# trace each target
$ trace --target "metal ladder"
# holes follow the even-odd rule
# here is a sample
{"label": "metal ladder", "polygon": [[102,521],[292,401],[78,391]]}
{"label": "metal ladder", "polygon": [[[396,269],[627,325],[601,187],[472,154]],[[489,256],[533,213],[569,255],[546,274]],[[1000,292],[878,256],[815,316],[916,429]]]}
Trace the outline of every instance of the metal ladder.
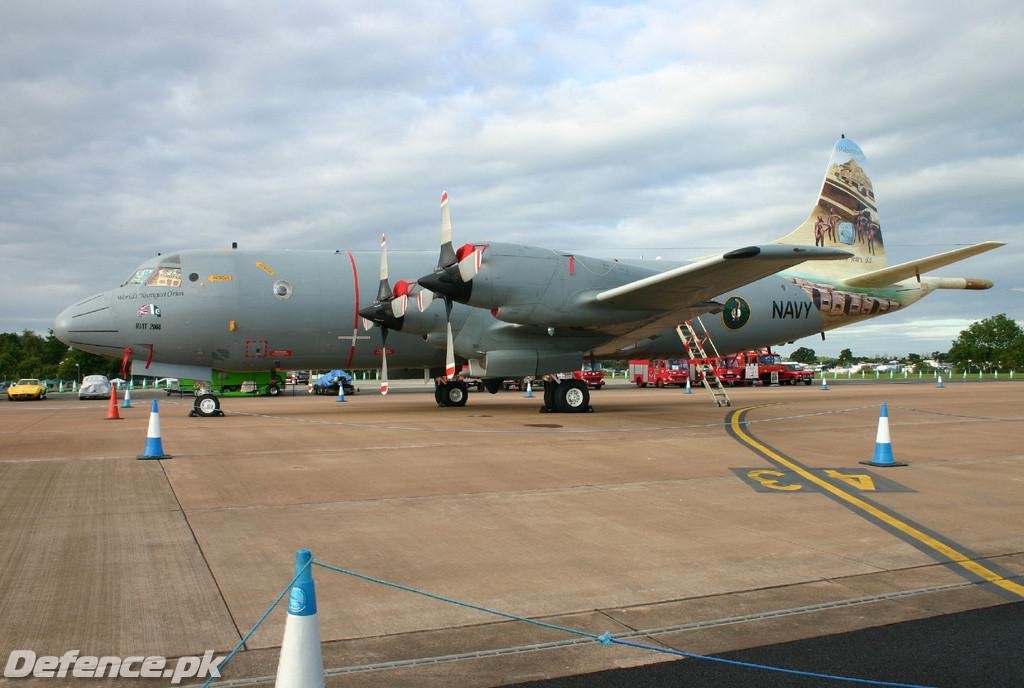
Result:
{"label": "metal ladder", "polygon": [[[708,356],[702,343],[702,336],[698,334],[693,325],[693,320],[687,320],[681,325],[677,325],[676,330],[690,359],[694,362],[695,368],[701,373],[700,378],[703,385],[712,396],[717,406],[722,407],[731,406],[731,401],[715,371],[715,367],[707,362]],[[695,318],[703,335],[703,341],[708,342],[715,358],[721,358],[710,335],[699,316]]]}

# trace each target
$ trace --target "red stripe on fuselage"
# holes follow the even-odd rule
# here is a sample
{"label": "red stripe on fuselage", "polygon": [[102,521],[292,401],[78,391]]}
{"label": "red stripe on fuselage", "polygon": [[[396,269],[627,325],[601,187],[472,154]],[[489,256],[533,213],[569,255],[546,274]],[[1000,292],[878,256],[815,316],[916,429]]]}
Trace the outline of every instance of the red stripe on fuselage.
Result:
{"label": "red stripe on fuselage", "polygon": [[356,341],[355,336],[358,330],[359,324],[359,316],[360,300],[359,293],[358,272],[355,260],[350,250],[347,254],[352,268],[354,287],[354,309],[353,336],[348,358],[346,364],[346,369],[351,369],[352,364],[356,353]]}

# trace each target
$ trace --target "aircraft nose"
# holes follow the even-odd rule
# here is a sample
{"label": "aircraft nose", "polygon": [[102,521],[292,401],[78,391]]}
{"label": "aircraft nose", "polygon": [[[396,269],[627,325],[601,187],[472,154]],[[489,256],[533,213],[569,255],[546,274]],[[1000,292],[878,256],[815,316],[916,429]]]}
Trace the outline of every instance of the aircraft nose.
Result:
{"label": "aircraft nose", "polygon": [[69,344],[69,332],[73,307],[69,307],[62,311],[55,319],[53,331],[55,337],[66,345]]}
{"label": "aircraft nose", "polygon": [[68,307],[57,316],[54,323],[54,334],[60,341],[75,348],[93,352],[110,354],[110,348],[118,348],[119,331],[115,319],[109,296],[105,293],[101,293]]}

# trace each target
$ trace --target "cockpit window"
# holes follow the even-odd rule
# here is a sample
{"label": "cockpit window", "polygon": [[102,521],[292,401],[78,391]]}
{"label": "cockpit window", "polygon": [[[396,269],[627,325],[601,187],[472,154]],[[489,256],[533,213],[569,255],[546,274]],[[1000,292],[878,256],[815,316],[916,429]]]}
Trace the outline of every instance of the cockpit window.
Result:
{"label": "cockpit window", "polygon": [[149,286],[180,287],[182,280],[182,271],[180,267],[159,266],[148,279],[145,283]]}
{"label": "cockpit window", "polygon": [[151,267],[137,269],[135,272],[122,286],[144,284],[154,271],[155,270]]}

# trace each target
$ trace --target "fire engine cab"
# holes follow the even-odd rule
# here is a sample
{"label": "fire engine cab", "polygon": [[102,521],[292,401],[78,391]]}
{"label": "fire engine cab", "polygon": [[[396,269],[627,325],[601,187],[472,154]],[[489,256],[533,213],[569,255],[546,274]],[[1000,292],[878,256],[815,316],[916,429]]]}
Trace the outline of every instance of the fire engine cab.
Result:
{"label": "fire engine cab", "polygon": [[605,385],[604,372],[600,369],[599,364],[593,366],[589,364],[584,364],[583,368],[572,373],[573,378],[584,381],[590,389],[599,390]]}
{"label": "fire engine cab", "polygon": [[723,385],[752,385],[759,380],[763,385],[778,384],[786,368],[782,364],[780,355],[774,353],[768,348],[754,350],[732,354],[706,361],[714,366],[716,374]]}
{"label": "fire engine cab", "polygon": [[638,387],[646,387],[650,385],[660,388],[672,385],[684,387],[689,377],[689,365],[687,361],[680,359],[664,359],[648,360],[629,360],[629,379],[633,380]]}

